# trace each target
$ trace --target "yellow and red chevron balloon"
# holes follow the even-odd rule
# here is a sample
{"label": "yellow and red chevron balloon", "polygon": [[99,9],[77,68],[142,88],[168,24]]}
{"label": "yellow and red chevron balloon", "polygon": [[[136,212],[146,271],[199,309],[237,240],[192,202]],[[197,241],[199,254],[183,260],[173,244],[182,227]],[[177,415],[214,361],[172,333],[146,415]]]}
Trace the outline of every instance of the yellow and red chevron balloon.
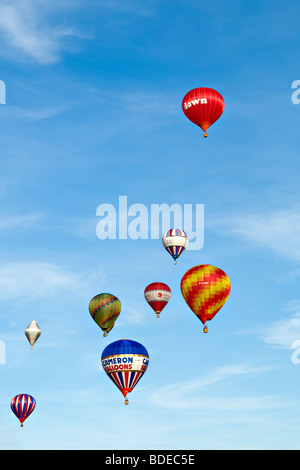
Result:
{"label": "yellow and red chevron balloon", "polygon": [[230,280],[226,273],[219,268],[207,264],[206,264],[193,267],[186,272],[182,278],[181,283],[181,290],[183,297],[187,304],[194,313],[201,321],[204,325],[204,332],[207,332],[206,321],[210,320],[216,315],[226,302],[229,296],[231,288]]}
{"label": "yellow and red chevron balloon", "polygon": [[107,336],[108,332],[113,328],[114,324],[118,317],[121,311],[121,303],[119,299],[114,295],[107,293],[101,293],[92,298],[89,304],[89,311],[91,315],[94,320],[102,330],[104,332],[104,336]]}

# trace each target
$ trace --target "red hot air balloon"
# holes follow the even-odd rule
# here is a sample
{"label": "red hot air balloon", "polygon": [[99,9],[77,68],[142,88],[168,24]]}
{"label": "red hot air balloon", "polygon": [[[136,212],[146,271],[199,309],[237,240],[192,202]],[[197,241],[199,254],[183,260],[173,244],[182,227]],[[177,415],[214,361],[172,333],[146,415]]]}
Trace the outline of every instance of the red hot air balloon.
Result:
{"label": "red hot air balloon", "polygon": [[145,298],[148,303],[155,313],[158,318],[161,312],[167,304],[170,299],[171,295],[171,290],[167,284],[160,282],[155,282],[150,284],[145,288],[144,293]]}
{"label": "red hot air balloon", "polygon": [[220,118],[224,110],[225,104],[222,95],[217,91],[213,89],[204,87],[194,88],[185,95],[182,102],[182,108],[184,113],[189,120],[201,128],[204,132],[204,137],[208,136],[207,132],[206,132],[209,127]]}

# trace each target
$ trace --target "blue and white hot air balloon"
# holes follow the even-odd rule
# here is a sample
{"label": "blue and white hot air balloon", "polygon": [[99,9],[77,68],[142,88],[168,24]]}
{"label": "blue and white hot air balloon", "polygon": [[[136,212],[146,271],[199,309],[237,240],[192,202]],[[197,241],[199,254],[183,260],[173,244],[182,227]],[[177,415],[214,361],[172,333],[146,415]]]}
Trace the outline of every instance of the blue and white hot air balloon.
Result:
{"label": "blue and white hot air balloon", "polygon": [[103,369],[112,381],[120,390],[125,398],[125,404],[128,404],[127,393],[131,392],[143,375],[147,369],[149,361],[149,355],[145,347],[136,341],[128,339],[121,339],[109,344],[103,351],[101,358]]}
{"label": "blue and white hot air balloon", "polygon": [[165,248],[173,258],[177,265],[177,259],[186,248],[189,242],[188,236],[186,232],[180,229],[170,229],[163,234],[162,241],[163,245]]}

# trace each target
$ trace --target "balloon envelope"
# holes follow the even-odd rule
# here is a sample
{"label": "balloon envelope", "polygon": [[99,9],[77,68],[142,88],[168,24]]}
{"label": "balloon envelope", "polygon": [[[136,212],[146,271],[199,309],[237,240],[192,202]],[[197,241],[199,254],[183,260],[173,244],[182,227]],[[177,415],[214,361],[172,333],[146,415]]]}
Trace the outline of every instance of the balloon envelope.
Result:
{"label": "balloon envelope", "polygon": [[225,272],[214,266],[206,264],[193,267],[186,272],[182,278],[181,283],[181,290],[183,297],[190,308],[203,324],[207,321],[212,319],[216,315],[226,302],[229,296],[231,288],[231,284],[229,278]]}
{"label": "balloon envelope", "polygon": [[204,132],[204,137],[207,137],[207,129],[220,118],[224,110],[225,104],[222,95],[217,91],[213,89],[205,87],[200,87],[190,90],[184,97],[182,103],[182,108],[184,113],[189,120],[201,128]]}
{"label": "balloon envelope", "polygon": [[21,423],[21,427],[23,427],[23,423],[33,411],[34,410],[36,405],[36,401],[31,395],[25,394],[19,394],[14,397],[11,401],[10,405],[13,412],[17,417]]}
{"label": "balloon envelope", "polygon": [[150,306],[155,312],[158,318],[161,312],[167,304],[171,297],[171,290],[169,286],[164,283],[160,282],[155,282],[150,284],[146,287],[144,291],[144,295],[146,300]]}
{"label": "balloon envelope", "polygon": [[105,337],[112,328],[113,328],[114,324],[118,317],[121,311],[121,303],[119,299],[114,295],[107,293],[102,293],[92,298],[89,304],[89,311],[91,315],[94,320],[102,330],[104,333]]}
{"label": "balloon envelope", "polygon": [[34,344],[40,336],[41,334],[41,330],[36,321],[34,319],[28,326],[25,330],[25,334],[31,346],[31,350],[32,349]]}
{"label": "balloon envelope", "polygon": [[[143,375],[147,369],[149,361],[149,355],[145,347],[141,344],[135,341],[128,339],[120,339],[108,345],[103,351],[101,358],[103,368],[107,375],[122,393],[125,398],[129,392],[131,392]],[[127,398],[124,404],[128,404]]]}
{"label": "balloon envelope", "polygon": [[189,242],[187,233],[180,229],[170,229],[163,234],[162,241],[163,245],[165,248],[173,258],[177,265],[177,259],[186,248]]}

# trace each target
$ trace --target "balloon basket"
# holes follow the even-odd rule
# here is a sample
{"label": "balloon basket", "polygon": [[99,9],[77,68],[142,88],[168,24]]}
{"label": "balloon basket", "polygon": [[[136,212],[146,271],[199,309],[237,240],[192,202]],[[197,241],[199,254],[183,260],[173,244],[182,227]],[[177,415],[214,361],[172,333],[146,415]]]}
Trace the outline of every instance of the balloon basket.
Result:
{"label": "balloon basket", "polygon": [[206,333],[208,332],[208,329],[206,325],[205,325],[203,329],[203,332]]}
{"label": "balloon basket", "polygon": [[207,138],[208,136],[209,135],[205,132],[203,135],[204,138]]}
{"label": "balloon basket", "polygon": [[125,401],[125,405],[128,405],[129,404],[129,400],[127,398]]}
{"label": "balloon basket", "polygon": [[160,317],[159,313],[156,313],[156,318],[160,318]]}

